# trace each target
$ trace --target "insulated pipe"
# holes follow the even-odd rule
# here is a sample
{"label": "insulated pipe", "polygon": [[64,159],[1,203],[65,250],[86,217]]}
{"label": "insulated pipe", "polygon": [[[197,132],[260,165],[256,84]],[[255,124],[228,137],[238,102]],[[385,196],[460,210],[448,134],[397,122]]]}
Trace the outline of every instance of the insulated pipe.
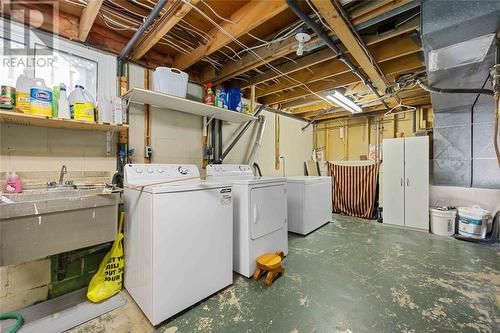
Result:
{"label": "insulated pipe", "polygon": [[258,150],[262,145],[264,130],[265,132],[266,120],[265,116],[259,116],[259,125],[254,145],[253,146],[246,164],[252,166],[255,162]]}
{"label": "insulated pipe", "polygon": [[[247,122],[238,134],[224,151],[217,161],[218,164],[222,163],[225,158],[230,152],[234,147],[236,144],[253,122],[253,120]],[[261,105],[258,110],[257,110],[253,116],[257,116],[260,114],[263,109],[263,105]]]}
{"label": "insulated pipe", "polygon": [[493,90],[485,89],[469,89],[447,88],[438,88],[429,86],[423,83],[422,79],[418,79],[417,82],[420,87],[424,90],[428,92],[438,93],[440,94],[447,93],[468,94],[484,94],[488,95],[493,96],[494,94]]}
{"label": "insulated pipe", "polygon": [[[153,22],[160,13],[169,0],[159,0],[155,6],[138,29],[133,36],[119,54],[118,59],[119,61],[124,59],[128,56],[131,51],[133,47],[146,30]],[[178,2],[180,1],[175,1]]]}

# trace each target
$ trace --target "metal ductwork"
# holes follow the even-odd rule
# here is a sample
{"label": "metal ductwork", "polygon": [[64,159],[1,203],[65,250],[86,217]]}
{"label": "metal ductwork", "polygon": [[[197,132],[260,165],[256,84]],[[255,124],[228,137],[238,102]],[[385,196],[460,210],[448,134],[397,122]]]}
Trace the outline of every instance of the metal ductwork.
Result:
{"label": "metal ductwork", "polygon": [[[495,64],[495,35],[500,29],[500,1],[451,1],[429,0],[422,3],[422,40],[427,68],[428,84],[422,88],[431,88],[431,96],[434,113],[434,156],[431,162],[432,180],[433,185],[448,185],[469,187],[500,188],[500,172],[493,143],[494,115],[495,104],[492,95],[492,88],[490,70]],[[461,93],[448,93],[442,88],[457,90]],[[467,93],[467,89],[474,89],[471,93]],[[480,56],[481,50],[485,53]]]}

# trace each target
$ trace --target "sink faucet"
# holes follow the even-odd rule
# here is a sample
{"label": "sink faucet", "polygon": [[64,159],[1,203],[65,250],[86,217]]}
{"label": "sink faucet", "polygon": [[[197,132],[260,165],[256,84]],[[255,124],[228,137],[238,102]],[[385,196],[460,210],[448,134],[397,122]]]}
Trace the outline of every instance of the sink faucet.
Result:
{"label": "sink faucet", "polygon": [[64,180],[64,176],[67,172],[67,168],[64,164],[61,169],[60,174],[58,185],[61,186],[65,185],[63,184]]}

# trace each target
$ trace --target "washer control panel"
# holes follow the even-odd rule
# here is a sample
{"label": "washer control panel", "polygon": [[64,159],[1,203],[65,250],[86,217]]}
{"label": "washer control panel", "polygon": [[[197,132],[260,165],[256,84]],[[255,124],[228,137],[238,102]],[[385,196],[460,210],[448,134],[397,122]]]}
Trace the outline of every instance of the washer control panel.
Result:
{"label": "washer control panel", "polygon": [[196,165],[182,164],[184,165],[172,164],[127,164],[124,168],[124,185],[138,185],[146,183],[151,183],[177,179],[182,178],[200,177],[198,168]]}
{"label": "washer control panel", "polygon": [[240,176],[238,177],[245,176],[253,176],[253,173],[249,165],[229,164],[211,164],[206,167],[206,171],[207,177],[223,177]]}

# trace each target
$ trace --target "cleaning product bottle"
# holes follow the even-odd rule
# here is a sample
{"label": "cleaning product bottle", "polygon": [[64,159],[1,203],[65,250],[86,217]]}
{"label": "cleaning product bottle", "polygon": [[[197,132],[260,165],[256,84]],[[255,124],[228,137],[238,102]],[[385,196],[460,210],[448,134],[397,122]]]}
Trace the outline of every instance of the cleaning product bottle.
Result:
{"label": "cleaning product bottle", "polygon": [[220,98],[220,94],[222,89],[221,85],[217,85],[215,91],[215,98],[214,105],[222,108],[222,104],[223,104],[222,100]]}
{"label": "cleaning product bottle", "polygon": [[33,79],[29,75],[29,69],[25,68],[23,73],[17,78],[16,83],[16,94],[15,105],[17,109],[24,113],[30,113],[30,89],[33,84]]}
{"label": "cleaning product bottle", "polygon": [[75,89],[71,92],[69,96],[70,114],[72,119],[93,122],[95,121],[94,109],[95,105],[94,98],[85,90],[83,86],[79,85],[75,85]]}
{"label": "cleaning product bottle", "polygon": [[4,193],[18,193],[22,192],[22,183],[20,177],[15,173],[17,172],[11,172],[8,176],[5,183],[4,188]]}
{"label": "cleaning product bottle", "polygon": [[36,115],[48,116],[51,117],[52,115],[52,93],[51,89],[46,87],[44,80],[40,78],[36,78],[33,80],[33,84],[30,89],[30,113]]}
{"label": "cleaning product bottle", "polygon": [[59,118],[66,119],[70,119],[69,103],[67,95],[66,87],[64,83],[61,83],[59,87],[59,97],[57,107],[57,117]]}
{"label": "cleaning product bottle", "polygon": [[215,97],[212,87],[212,83],[209,83],[205,84],[206,93],[205,100],[205,104],[214,105],[214,101]]}
{"label": "cleaning product bottle", "polygon": [[60,86],[53,86],[52,91],[52,116],[53,118],[57,118],[58,116],[58,102],[60,94]]}

